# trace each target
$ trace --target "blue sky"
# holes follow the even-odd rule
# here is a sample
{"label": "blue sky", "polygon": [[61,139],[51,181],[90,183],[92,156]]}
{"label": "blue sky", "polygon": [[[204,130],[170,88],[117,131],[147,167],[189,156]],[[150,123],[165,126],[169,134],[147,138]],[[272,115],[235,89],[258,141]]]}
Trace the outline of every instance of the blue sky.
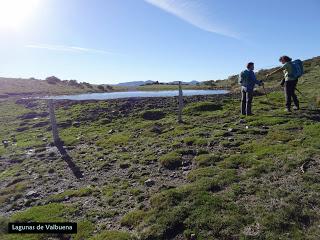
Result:
{"label": "blue sky", "polygon": [[[178,80],[187,81],[195,80],[222,79],[241,71],[248,61],[255,61],[257,69],[277,66],[279,56],[285,54],[297,58],[306,59],[320,54],[320,14],[320,1],[316,0],[262,0],[258,1],[248,0],[80,0],[0,0],[0,48],[0,77],[30,77],[43,78],[54,75],[62,79],[72,79],[94,83],[112,83],[153,79],[165,82]],[[22,1],[20,9],[25,9],[23,19],[17,10]],[[15,1],[15,8],[7,6],[10,1]]]}

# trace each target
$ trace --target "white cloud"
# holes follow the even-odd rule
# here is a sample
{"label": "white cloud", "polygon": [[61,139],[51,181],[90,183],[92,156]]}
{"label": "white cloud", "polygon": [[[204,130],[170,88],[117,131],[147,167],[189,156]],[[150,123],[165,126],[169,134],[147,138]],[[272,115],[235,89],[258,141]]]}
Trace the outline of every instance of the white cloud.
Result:
{"label": "white cloud", "polygon": [[214,9],[211,8],[213,2],[205,0],[145,0],[145,2],[153,5],[169,13],[170,13],[202,30],[227,36],[235,38],[240,38],[235,32],[231,31],[227,27],[220,23],[218,25],[216,16],[214,14]]}
{"label": "white cloud", "polygon": [[90,48],[87,48],[75,46],[58,45],[44,44],[29,44],[31,45],[27,45],[24,47],[30,48],[43,49],[57,51],[69,52],[80,53],[89,53],[106,54],[115,54],[115,53],[108,51]]}

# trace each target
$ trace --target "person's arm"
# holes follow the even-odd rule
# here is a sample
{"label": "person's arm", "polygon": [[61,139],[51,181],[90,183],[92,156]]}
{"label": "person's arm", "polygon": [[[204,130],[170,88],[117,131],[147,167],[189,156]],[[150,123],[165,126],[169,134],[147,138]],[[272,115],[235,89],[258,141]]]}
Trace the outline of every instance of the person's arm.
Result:
{"label": "person's arm", "polygon": [[261,81],[257,80],[255,75],[253,72],[252,76],[253,80],[254,83],[260,86],[263,84],[263,81]]}
{"label": "person's arm", "polygon": [[242,80],[242,76],[243,72],[241,72],[238,76],[238,84],[240,84],[241,86]]}
{"label": "person's arm", "polygon": [[266,77],[269,77],[274,74],[279,72],[284,68],[281,67],[272,72],[266,75]]}

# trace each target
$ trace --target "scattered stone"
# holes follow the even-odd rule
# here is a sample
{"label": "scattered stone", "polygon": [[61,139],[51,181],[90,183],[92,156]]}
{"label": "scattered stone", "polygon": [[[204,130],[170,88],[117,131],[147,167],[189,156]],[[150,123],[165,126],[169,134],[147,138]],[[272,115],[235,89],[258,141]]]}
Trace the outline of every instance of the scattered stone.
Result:
{"label": "scattered stone", "polygon": [[188,171],[191,170],[191,167],[189,166],[186,166],[182,167],[183,172],[184,171]]}
{"label": "scattered stone", "polygon": [[94,177],[90,180],[94,182],[98,181],[99,178],[98,177]]}
{"label": "scattered stone", "polygon": [[34,112],[31,112],[24,114],[18,117],[18,118],[23,119],[33,119],[39,117],[46,117],[50,114],[47,112],[38,113]]}
{"label": "scattered stone", "polygon": [[155,181],[151,179],[149,179],[145,181],[145,185],[148,187],[150,187],[154,185],[155,183]]}
{"label": "scattered stone", "polygon": [[130,167],[130,164],[128,163],[120,163],[120,168],[122,169],[126,169]]}
{"label": "scattered stone", "polygon": [[43,134],[39,134],[35,137],[39,138],[43,138],[45,136]]}
{"label": "scattered stone", "polygon": [[190,236],[190,240],[196,240],[196,234],[192,233]]}
{"label": "scattered stone", "polygon": [[29,198],[34,197],[38,197],[39,195],[40,194],[36,191],[32,190],[28,192],[27,191],[26,197]]}
{"label": "scattered stone", "polygon": [[249,226],[246,226],[243,231],[243,234],[246,236],[254,237],[259,235],[261,231],[261,227],[259,223],[255,223]]}
{"label": "scattered stone", "polygon": [[9,141],[7,140],[2,140],[3,145],[6,149],[8,147],[9,143]]}
{"label": "scattered stone", "polygon": [[241,124],[246,123],[246,120],[244,119],[240,119],[239,122]]}
{"label": "scattered stone", "polygon": [[228,132],[235,132],[235,129],[231,128],[228,128]]}
{"label": "scattered stone", "polygon": [[48,171],[49,174],[52,174],[56,171],[52,168],[50,168]]}
{"label": "scattered stone", "polygon": [[75,127],[80,127],[80,122],[78,121],[74,121],[76,122],[73,122],[72,126]]}
{"label": "scattered stone", "polygon": [[108,134],[111,134],[115,132],[115,131],[116,130],[112,129],[108,131]]}
{"label": "scattered stone", "polygon": [[27,150],[26,154],[29,155],[30,155],[34,154],[35,150],[30,148],[27,148],[29,149],[25,149]]}
{"label": "scattered stone", "polygon": [[128,152],[128,148],[126,147],[122,147],[121,150],[121,152]]}
{"label": "scattered stone", "polygon": [[54,158],[52,157],[56,157],[56,153],[52,151],[53,152],[49,152],[48,156]]}
{"label": "scattered stone", "polygon": [[170,177],[172,178],[176,178],[176,173],[174,171],[171,175],[170,173]]}
{"label": "scattered stone", "polygon": [[182,166],[189,166],[191,162],[189,161],[182,161]]}
{"label": "scattered stone", "polygon": [[162,132],[162,130],[160,126],[153,126],[151,130],[151,132],[158,133],[156,134],[161,134]]}

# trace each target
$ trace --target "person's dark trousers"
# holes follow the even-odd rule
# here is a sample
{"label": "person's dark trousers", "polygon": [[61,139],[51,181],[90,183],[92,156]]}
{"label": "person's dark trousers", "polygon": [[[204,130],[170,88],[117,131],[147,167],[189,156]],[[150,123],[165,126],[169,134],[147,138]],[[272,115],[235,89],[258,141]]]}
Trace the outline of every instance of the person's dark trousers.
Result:
{"label": "person's dark trousers", "polygon": [[253,92],[254,91],[245,91],[243,88],[242,90],[241,107],[241,114],[244,115],[250,115],[252,114],[251,107],[252,109]]}
{"label": "person's dark trousers", "polygon": [[295,90],[297,83],[297,81],[286,81],[284,85],[285,94],[286,106],[286,107],[289,111],[291,108],[291,102],[293,99],[294,104],[298,109],[299,107],[299,103],[296,93],[295,95]]}

